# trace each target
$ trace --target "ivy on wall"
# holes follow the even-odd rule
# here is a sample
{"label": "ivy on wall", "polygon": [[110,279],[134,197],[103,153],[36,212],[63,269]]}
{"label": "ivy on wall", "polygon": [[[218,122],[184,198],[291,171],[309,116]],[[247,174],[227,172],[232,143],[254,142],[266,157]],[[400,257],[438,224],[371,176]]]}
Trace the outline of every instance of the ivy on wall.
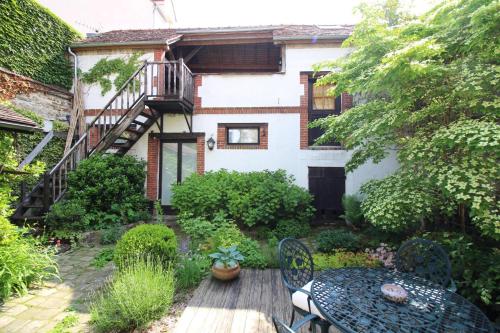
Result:
{"label": "ivy on wall", "polygon": [[81,35],[51,12],[33,0],[1,0],[0,5],[0,66],[47,84],[57,85],[68,89],[71,87],[73,74],[71,64],[66,54],[67,47]]}
{"label": "ivy on wall", "polygon": [[89,84],[99,84],[101,88],[101,93],[103,96],[112,89],[114,84],[115,90],[117,90],[131,77],[141,64],[139,59],[142,54],[140,53],[135,53],[127,58],[119,58],[111,59],[105,58],[101,59],[88,71],[82,74],[82,82]]}

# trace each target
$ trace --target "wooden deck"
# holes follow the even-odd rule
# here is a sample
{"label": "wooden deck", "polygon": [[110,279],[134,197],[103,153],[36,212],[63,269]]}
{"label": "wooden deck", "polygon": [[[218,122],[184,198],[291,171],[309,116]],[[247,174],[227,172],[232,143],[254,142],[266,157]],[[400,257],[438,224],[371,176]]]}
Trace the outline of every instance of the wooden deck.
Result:
{"label": "wooden deck", "polygon": [[[182,314],[175,328],[174,333],[240,333],[275,332],[272,322],[272,314],[288,322],[291,314],[291,306],[290,297],[281,280],[280,271],[276,269],[260,270],[246,269],[241,271],[240,279],[227,283],[223,283],[211,278],[205,279],[196,290],[187,307]],[[300,332],[309,332],[307,327]]]}

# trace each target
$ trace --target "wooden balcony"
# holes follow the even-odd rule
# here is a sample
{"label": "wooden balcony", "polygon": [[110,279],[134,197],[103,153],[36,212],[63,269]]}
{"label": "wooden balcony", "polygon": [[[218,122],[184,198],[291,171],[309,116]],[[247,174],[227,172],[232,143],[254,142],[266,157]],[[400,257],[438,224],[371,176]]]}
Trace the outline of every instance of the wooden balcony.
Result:
{"label": "wooden balcony", "polygon": [[161,112],[175,113],[192,112],[194,101],[194,85],[193,74],[181,59],[174,61],[146,62],[140,72],[138,79],[141,86],[140,90],[144,91],[144,103],[151,108]]}

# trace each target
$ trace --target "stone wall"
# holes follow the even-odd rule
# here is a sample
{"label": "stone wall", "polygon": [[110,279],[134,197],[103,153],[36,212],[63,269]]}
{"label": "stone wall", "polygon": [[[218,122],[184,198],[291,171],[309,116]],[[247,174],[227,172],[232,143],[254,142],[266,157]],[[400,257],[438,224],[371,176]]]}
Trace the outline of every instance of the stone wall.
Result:
{"label": "stone wall", "polygon": [[71,114],[73,94],[62,88],[41,83],[25,76],[20,75],[0,67],[0,100],[5,100],[9,101],[16,106],[33,111],[42,117],[48,122],[55,120],[65,120]]}

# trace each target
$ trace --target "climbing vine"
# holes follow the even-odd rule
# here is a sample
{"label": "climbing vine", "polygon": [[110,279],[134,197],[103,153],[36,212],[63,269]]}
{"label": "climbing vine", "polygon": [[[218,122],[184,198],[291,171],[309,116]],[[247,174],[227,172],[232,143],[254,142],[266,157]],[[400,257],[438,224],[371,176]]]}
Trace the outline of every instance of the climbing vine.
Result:
{"label": "climbing vine", "polygon": [[135,53],[127,58],[119,58],[111,59],[105,58],[101,59],[88,71],[82,74],[82,82],[89,84],[99,84],[101,88],[101,93],[103,96],[112,89],[113,85],[117,91],[132,75],[137,70],[141,63],[139,59],[142,54],[140,53]]}
{"label": "climbing vine", "polygon": [[1,0],[0,5],[0,66],[47,84],[57,85],[69,89],[72,83],[72,66],[66,54],[67,47],[80,36],[78,32],[36,1],[32,0]]}

